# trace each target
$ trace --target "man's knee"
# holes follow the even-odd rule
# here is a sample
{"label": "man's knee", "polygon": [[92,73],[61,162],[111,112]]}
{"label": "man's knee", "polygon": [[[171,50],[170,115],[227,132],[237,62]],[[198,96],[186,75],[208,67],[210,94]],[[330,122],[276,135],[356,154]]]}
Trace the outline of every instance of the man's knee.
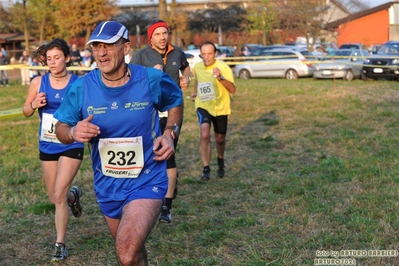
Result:
{"label": "man's knee", "polygon": [[134,246],[135,245],[131,245],[120,243],[122,244],[116,244],[116,251],[117,259],[119,263],[119,265],[139,265],[142,260],[141,252],[142,254],[141,247],[140,249]]}

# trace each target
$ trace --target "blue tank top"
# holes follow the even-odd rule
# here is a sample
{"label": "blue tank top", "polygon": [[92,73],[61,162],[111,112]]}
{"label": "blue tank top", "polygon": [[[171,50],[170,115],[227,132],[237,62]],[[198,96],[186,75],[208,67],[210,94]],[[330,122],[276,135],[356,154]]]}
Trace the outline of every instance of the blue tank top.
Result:
{"label": "blue tank top", "polygon": [[71,84],[79,77],[71,73],[71,75],[68,84],[65,88],[61,89],[55,89],[51,87],[50,80],[50,74],[48,73],[41,77],[42,78],[40,87],[39,92],[43,92],[46,93],[46,97],[47,105],[39,109],[40,122],[39,129],[39,150],[44,153],[51,154],[56,154],[61,153],[67,150],[75,148],[83,148],[85,144],[81,143],[75,142],[71,144],[63,144],[58,141],[55,136],[55,126],[56,120],[52,118],[52,114],[53,115],[60,105],[62,100]]}
{"label": "blue tank top", "polygon": [[[94,175],[94,181],[95,191],[108,199],[117,200],[123,200],[129,195],[150,181],[157,179],[161,182],[167,181],[166,168],[166,161],[154,161],[153,145],[154,141],[161,133],[157,108],[151,95],[149,75],[145,67],[130,65],[132,75],[128,83],[118,88],[107,88],[102,82],[98,71],[92,71],[83,77],[83,85],[82,108],[83,118],[94,115],[92,123],[100,127],[101,133],[90,141],[90,149]],[[131,146],[125,148],[119,143],[127,143]],[[161,79],[161,73],[158,78]]]}

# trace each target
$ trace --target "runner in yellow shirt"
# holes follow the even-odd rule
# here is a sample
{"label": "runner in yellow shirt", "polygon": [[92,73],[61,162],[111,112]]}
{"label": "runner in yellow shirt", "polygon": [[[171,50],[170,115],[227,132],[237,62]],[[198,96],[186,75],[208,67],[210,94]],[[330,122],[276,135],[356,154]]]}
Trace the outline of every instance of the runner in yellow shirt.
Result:
{"label": "runner in yellow shirt", "polygon": [[192,96],[192,100],[194,101],[200,127],[200,153],[203,164],[203,172],[201,180],[210,180],[210,174],[211,147],[210,143],[211,137],[210,131],[212,122],[214,129],[214,134],[218,156],[217,160],[218,164],[218,177],[223,178],[225,173],[224,166],[224,153],[226,142],[226,137],[228,120],[228,116],[231,112],[230,105],[230,93],[234,94],[236,91],[233,74],[231,68],[224,62],[216,59],[217,53],[216,46],[211,42],[204,42],[200,48],[203,62],[199,62],[194,66],[193,73],[195,80],[194,90]]}

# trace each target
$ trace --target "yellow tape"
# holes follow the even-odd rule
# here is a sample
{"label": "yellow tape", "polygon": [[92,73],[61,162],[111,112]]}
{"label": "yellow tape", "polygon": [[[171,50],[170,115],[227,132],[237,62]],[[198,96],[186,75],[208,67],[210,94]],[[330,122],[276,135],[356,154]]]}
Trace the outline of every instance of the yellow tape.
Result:
{"label": "yellow tape", "polygon": [[16,108],[18,109],[14,109],[8,110],[0,111],[0,119],[5,119],[14,117],[19,116],[23,114],[22,109],[23,108]]}
{"label": "yellow tape", "polygon": [[[0,66],[0,70],[7,70],[20,69],[24,69],[41,70],[47,70],[50,68],[47,66],[32,66],[20,64],[14,64],[12,65],[2,65]],[[66,68],[69,70],[77,70],[90,71],[94,68],[89,67],[71,66]]]}

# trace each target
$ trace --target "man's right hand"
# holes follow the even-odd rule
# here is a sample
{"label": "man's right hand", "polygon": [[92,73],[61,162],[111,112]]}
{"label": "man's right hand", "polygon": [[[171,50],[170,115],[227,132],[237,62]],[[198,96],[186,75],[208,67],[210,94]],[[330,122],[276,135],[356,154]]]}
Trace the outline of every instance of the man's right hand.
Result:
{"label": "man's right hand", "polygon": [[91,123],[91,122],[94,117],[92,114],[83,120],[78,122],[73,131],[73,138],[75,141],[82,142],[87,142],[91,140],[91,138],[95,137],[99,134],[101,133],[100,128],[96,125]]}

